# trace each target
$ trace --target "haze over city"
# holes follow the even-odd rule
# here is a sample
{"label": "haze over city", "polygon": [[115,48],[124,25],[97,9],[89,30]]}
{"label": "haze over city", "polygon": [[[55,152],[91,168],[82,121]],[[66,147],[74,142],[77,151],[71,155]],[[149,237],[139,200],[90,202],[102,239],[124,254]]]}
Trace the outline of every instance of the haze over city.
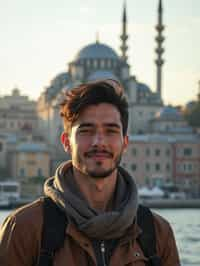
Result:
{"label": "haze over city", "polygon": [[[18,87],[23,94],[29,95],[31,99],[36,99],[53,78],[59,73],[67,70],[67,65],[84,45],[95,42],[98,31],[99,41],[112,47],[120,54],[120,41],[123,1],[105,0],[99,1],[95,0],[75,1],[56,0],[49,1],[45,0],[41,1],[9,0],[5,2],[0,0],[1,5],[0,16],[1,45],[0,54],[0,96],[10,93],[14,87]],[[163,56],[165,63],[163,67],[163,97],[165,104],[184,104],[189,101],[195,99],[198,92],[198,85],[200,65],[199,49],[200,45],[200,37],[198,33],[200,26],[200,0],[164,0],[163,5],[163,22],[166,27],[163,33],[166,39],[164,43],[165,52]],[[138,80],[148,84],[154,92],[156,88],[156,69],[154,61],[156,57],[155,50],[156,44],[155,40],[156,32],[158,0],[147,0],[134,1],[126,0],[129,36],[128,43],[129,48],[128,53],[131,72]]]}

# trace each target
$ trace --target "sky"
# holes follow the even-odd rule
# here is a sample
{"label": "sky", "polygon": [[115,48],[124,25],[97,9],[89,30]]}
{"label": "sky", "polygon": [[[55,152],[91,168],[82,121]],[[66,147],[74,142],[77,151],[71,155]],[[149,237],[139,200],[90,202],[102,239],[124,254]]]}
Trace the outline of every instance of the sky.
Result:
{"label": "sky", "polygon": [[[37,99],[41,93],[54,77],[61,72],[67,71],[69,62],[73,60],[80,49],[89,44],[95,42],[97,31],[101,42],[107,44],[120,54],[120,41],[123,0],[52,0],[0,0],[0,96],[10,94],[13,88],[18,87],[22,94],[30,96],[30,99]],[[165,104],[179,104],[184,105],[187,101],[195,100],[199,89],[198,82],[200,78],[200,0],[163,0],[164,13],[163,17],[165,28],[164,35],[166,39],[164,43],[165,52],[163,56],[165,63],[163,67],[163,81],[162,94]],[[136,76],[137,80],[148,84],[154,92],[156,88],[156,69],[154,61],[156,57],[155,51],[156,45],[155,40],[156,32],[158,0],[126,0],[129,36],[128,43],[128,61],[131,67],[131,74]]]}

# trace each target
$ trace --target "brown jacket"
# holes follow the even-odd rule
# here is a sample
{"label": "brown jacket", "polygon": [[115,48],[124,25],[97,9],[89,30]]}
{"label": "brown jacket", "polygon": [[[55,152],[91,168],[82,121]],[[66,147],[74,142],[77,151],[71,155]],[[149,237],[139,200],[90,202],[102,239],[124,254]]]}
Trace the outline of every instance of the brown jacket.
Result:
{"label": "brown jacket", "polygon": [[[0,266],[31,266],[36,265],[36,261],[40,250],[41,235],[43,219],[42,206],[42,200],[40,199],[15,211],[5,220],[0,230]],[[78,230],[76,228],[73,224],[69,224],[66,229],[66,236],[63,248],[58,251],[55,255],[54,266],[97,266],[95,255],[90,240]],[[141,229],[137,226],[132,226],[125,236],[121,239],[110,260],[110,266],[145,266],[146,259],[135,238],[141,233]],[[162,266],[179,266],[180,264],[176,245],[173,233],[169,223],[159,216],[154,214],[157,239],[158,237],[157,246],[158,254],[162,260]]]}

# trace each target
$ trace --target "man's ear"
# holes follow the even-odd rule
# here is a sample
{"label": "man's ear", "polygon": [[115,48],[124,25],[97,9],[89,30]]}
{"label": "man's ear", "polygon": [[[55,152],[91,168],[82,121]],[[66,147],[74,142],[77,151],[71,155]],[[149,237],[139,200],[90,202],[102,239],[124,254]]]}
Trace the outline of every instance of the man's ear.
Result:
{"label": "man's ear", "polygon": [[69,152],[70,154],[71,150],[69,138],[69,135],[65,132],[62,132],[60,139],[63,146],[65,152]]}
{"label": "man's ear", "polygon": [[129,142],[129,139],[127,135],[125,136],[124,137],[124,141],[123,148],[123,152],[126,152]]}

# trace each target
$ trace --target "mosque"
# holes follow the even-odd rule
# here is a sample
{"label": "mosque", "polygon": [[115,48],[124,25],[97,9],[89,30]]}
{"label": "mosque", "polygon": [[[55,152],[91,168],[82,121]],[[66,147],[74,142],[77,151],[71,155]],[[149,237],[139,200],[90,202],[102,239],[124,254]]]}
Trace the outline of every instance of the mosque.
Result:
{"label": "mosque", "polygon": [[96,42],[87,45],[80,50],[75,56],[73,61],[68,64],[68,70],[63,73],[59,73],[51,82],[51,83],[40,96],[38,101],[37,110],[39,118],[39,125],[40,131],[48,140],[49,144],[56,145],[59,140],[59,136],[62,129],[61,119],[58,118],[59,114],[59,109],[58,104],[64,92],[81,83],[107,78],[118,80],[124,87],[129,103],[129,111],[130,115],[129,128],[129,135],[146,133],[149,129],[149,121],[151,121],[163,105],[162,94],[162,68],[164,61],[162,57],[164,52],[163,45],[164,40],[163,33],[164,28],[163,21],[163,13],[162,0],[159,0],[158,5],[158,22],[156,26],[156,30],[157,34],[156,39],[157,46],[156,51],[157,57],[155,61],[157,69],[157,86],[155,91],[152,91],[149,86],[137,80],[130,72],[130,66],[128,63],[128,56],[127,52],[128,48],[127,41],[128,41],[127,24],[127,16],[126,3],[123,7],[122,18],[122,26],[120,38],[121,45],[120,48],[121,54],[119,54],[111,47],[96,40]]}

